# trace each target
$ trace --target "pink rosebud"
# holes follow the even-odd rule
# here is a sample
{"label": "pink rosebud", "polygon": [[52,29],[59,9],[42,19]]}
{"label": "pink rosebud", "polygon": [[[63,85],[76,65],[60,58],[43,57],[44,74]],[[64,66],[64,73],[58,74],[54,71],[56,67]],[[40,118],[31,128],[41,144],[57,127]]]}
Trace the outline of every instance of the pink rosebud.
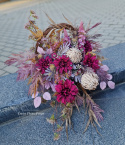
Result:
{"label": "pink rosebud", "polygon": [[46,100],[51,100],[51,96],[49,92],[45,92],[43,95],[43,98]]}
{"label": "pink rosebud", "polygon": [[106,87],[106,83],[104,81],[100,83],[100,87],[103,91]]}
{"label": "pink rosebud", "polygon": [[108,81],[108,86],[112,89],[116,88],[115,87],[115,83],[111,81]]}
{"label": "pink rosebud", "polygon": [[104,65],[100,67],[103,71],[108,71],[109,69],[107,65]]}
{"label": "pink rosebud", "polygon": [[39,107],[41,103],[41,97],[36,97],[34,100],[34,104],[35,108]]}
{"label": "pink rosebud", "polygon": [[112,75],[111,74],[107,74],[106,76],[108,80],[111,80],[112,79]]}

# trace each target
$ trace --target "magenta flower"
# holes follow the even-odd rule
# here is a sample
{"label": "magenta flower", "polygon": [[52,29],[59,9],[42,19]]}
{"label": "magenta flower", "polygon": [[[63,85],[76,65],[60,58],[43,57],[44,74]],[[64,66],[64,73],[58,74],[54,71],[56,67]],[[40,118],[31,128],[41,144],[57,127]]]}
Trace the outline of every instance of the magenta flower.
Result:
{"label": "magenta flower", "polygon": [[70,70],[72,70],[72,65],[71,67],[72,63],[69,58],[70,57],[65,56],[67,55],[63,55],[59,57],[54,60],[54,65],[56,66],[56,70],[60,72],[58,73],[62,73],[60,74],[65,73],[66,73]]}
{"label": "magenta flower", "polygon": [[45,59],[43,58],[39,59],[37,64],[36,64],[38,71],[39,69],[41,73],[44,74],[46,69],[49,67],[52,62],[52,57],[51,59],[48,55]]}
{"label": "magenta flower", "polygon": [[57,93],[56,97],[57,95],[57,101],[63,103],[64,104],[68,103],[72,103],[75,99],[76,94],[77,96],[78,90],[76,86],[76,84],[75,86],[73,81],[72,83],[72,81],[67,79],[64,83],[62,80],[55,86],[55,88]]}
{"label": "magenta flower", "polygon": [[88,52],[92,51],[92,47],[90,42],[86,40],[85,41],[84,50],[86,55],[87,51]]}
{"label": "magenta flower", "polygon": [[95,71],[100,68],[99,64],[99,60],[95,57],[97,56],[93,56],[89,53],[90,54],[85,55],[84,59],[83,64],[89,66],[87,67],[91,67],[91,68],[95,70],[93,71]]}

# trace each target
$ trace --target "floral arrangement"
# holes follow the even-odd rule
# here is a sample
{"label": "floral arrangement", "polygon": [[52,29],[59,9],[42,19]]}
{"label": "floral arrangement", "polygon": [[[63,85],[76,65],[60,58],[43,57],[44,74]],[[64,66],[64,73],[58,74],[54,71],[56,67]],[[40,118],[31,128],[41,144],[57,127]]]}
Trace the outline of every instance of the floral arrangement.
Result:
{"label": "floral arrangement", "polygon": [[[68,138],[68,126],[71,126],[71,118],[73,110],[75,106],[79,111],[79,106],[83,105],[85,109],[89,116],[88,122],[84,131],[86,131],[89,125],[92,124],[96,129],[96,124],[100,127],[99,121],[103,120],[101,113],[105,112],[95,103],[90,95],[90,91],[96,89],[98,84],[103,91],[105,89],[107,84],[111,89],[115,89],[115,83],[111,81],[112,75],[108,73],[109,68],[101,62],[106,59],[99,55],[101,45],[94,40],[102,35],[99,34],[89,35],[89,31],[99,25],[100,23],[95,24],[94,26],[90,27],[90,22],[86,28],[84,26],[82,21],[79,26],[73,26],[71,22],[64,16],[67,22],[68,23],[61,23],[57,24],[46,14],[49,19],[51,23],[49,27],[44,31],[43,31],[36,26],[35,21],[38,17],[36,15],[34,11],[30,11],[29,21],[26,25],[25,28],[31,32],[29,39],[33,39],[36,43],[34,47],[30,48],[30,50],[19,54],[13,54],[13,57],[10,57],[5,63],[8,65],[12,65],[13,63],[17,63],[18,69],[18,75],[17,80],[24,80],[28,78],[29,80],[28,84],[30,84],[29,93],[34,100],[34,104],[35,108],[39,107],[43,103],[49,101],[51,106],[57,110],[57,107],[60,107],[60,115],[58,118],[57,113],[52,115],[51,117],[46,119],[49,123],[53,124],[54,128],[54,140],[58,140],[60,136],[60,133],[63,128],[63,124],[65,124],[66,132]],[[59,125],[58,120],[62,120],[62,125]]]}

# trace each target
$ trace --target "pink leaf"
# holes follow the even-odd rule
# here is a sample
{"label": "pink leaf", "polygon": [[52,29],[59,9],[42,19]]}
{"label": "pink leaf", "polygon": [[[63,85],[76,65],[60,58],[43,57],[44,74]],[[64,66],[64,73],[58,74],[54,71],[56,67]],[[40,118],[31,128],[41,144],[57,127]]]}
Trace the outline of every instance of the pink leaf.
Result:
{"label": "pink leaf", "polygon": [[100,83],[100,87],[103,91],[106,87],[106,83],[104,81]]}
{"label": "pink leaf", "polygon": [[34,100],[34,104],[35,108],[39,107],[41,103],[41,97],[36,97]]}
{"label": "pink leaf", "polygon": [[53,92],[56,92],[55,88],[55,84],[51,84],[53,83],[50,84]]}
{"label": "pink leaf", "polygon": [[108,71],[109,69],[107,65],[103,65],[102,67],[101,65],[101,69],[104,71]]}
{"label": "pink leaf", "polygon": [[35,97],[33,92],[32,97],[32,98],[36,98],[38,96],[38,92],[36,92]]}
{"label": "pink leaf", "polygon": [[37,52],[41,54],[45,54],[45,50],[44,52],[43,48],[39,47],[37,48]]}
{"label": "pink leaf", "polygon": [[111,81],[108,81],[108,86],[112,89],[116,88],[115,87],[115,83]]}
{"label": "pink leaf", "polygon": [[112,75],[111,74],[107,74],[106,76],[108,80],[111,80],[112,79]]}
{"label": "pink leaf", "polygon": [[50,88],[50,84],[47,80],[45,83],[45,88],[48,90]]}
{"label": "pink leaf", "polygon": [[43,98],[46,100],[51,100],[51,96],[49,92],[45,92],[43,95]]}

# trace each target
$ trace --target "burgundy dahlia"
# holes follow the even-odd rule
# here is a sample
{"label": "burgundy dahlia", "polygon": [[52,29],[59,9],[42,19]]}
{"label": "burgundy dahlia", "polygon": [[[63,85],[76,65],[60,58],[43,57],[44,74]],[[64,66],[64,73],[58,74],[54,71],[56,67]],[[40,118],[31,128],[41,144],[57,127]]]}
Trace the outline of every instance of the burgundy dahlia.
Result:
{"label": "burgundy dahlia", "polygon": [[60,72],[58,73],[62,73],[60,74],[65,73],[66,73],[70,70],[72,70],[72,65],[71,67],[72,63],[69,58],[70,57],[65,56],[67,55],[63,55],[59,57],[54,60],[54,65],[56,66],[56,70]]}
{"label": "burgundy dahlia", "polygon": [[76,94],[77,96],[78,90],[76,86],[76,84],[75,86],[73,81],[72,83],[72,81],[67,79],[64,83],[62,80],[55,86],[55,88],[57,93],[56,97],[57,95],[57,101],[63,103],[64,104],[68,103],[72,103],[75,99]]}
{"label": "burgundy dahlia", "polygon": [[83,64],[89,66],[87,67],[92,67],[90,68],[94,69],[94,71],[97,71],[95,70],[101,68],[99,66],[99,60],[95,57],[97,56],[93,56],[89,53],[86,55],[85,55],[84,59]]}
{"label": "burgundy dahlia", "polygon": [[92,51],[92,47],[90,41],[85,40],[85,43],[84,48],[85,54],[88,52]]}
{"label": "burgundy dahlia", "polygon": [[42,74],[44,74],[46,69],[49,67],[52,62],[52,57],[51,59],[48,55],[45,59],[43,58],[39,59],[37,64],[36,65],[38,69],[39,69]]}

